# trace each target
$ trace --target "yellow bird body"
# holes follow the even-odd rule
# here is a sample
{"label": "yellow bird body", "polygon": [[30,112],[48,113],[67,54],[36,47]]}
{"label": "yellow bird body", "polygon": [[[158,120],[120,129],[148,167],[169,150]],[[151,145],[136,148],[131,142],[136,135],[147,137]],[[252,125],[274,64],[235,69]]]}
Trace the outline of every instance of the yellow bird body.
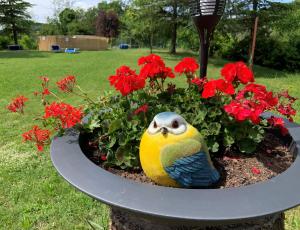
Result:
{"label": "yellow bird body", "polygon": [[[174,144],[178,144],[183,141],[188,139],[192,139],[200,141],[200,135],[197,129],[192,126],[188,124],[186,132],[181,135],[176,135],[169,133],[167,137],[160,132],[159,132],[154,135],[150,135],[147,131],[143,134],[140,145],[140,159],[142,167],[146,175],[154,181],[162,185],[174,187],[181,187],[178,183],[169,176],[163,167],[161,157],[162,150],[166,147]],[[186,151],[183,148],[182,151]]]}

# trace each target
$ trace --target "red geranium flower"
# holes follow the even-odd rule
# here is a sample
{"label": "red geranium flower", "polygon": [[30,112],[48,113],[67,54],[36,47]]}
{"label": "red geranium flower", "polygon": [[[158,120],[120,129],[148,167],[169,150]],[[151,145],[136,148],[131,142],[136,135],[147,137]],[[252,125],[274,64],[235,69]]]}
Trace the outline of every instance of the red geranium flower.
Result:
{"label": "red geranium flower", "polygon": [[233,95],[235,92],[233,85],[229,82],[226,82],[226,81],[222,79],[217,79],[219,80],[211,80],[205,83],[204,85],[204,89],[202,93],[202,97],[205,98],[209,98],[215,96],[215,95],[217,92],[218,91],[222,92],[226,94]]}
{"label": "red geranium flower", "polygon": [[62,129],[63,128],[70,128],[79,123],[80,123],[83,116],[83,112],[80,108],[76,108],[68,104],[62,102],[60,103],[54,102],[50,105],[45,107],[45,113],[44,117],[45,119],[50,118],[55,118],[60,120]]}
{"label": "red geranium flower", "polygon": [[162,71],[160,75],[160,77],[164,79],[168,77],[171,78],[175,78],[175,75],[170,67],[165,67]]}
{"label": "red geranium flower", "polygon": [[252,121],[255,124],[259,124],[260,122],[260,116],[263,111],[264,111],[260,106],[253,102],[249,100],[238,101],[236,100],[232,100],[230,103],[230,104],[224,106],[224,110],[238,121],[244,121],[248,119]]}
{"label": "red geranium flower", "polygon": [[138,63],[141,67],[142,65],[139,76],[145,79],[148,78],[155,78],[155,77],[164,79],[168,77],[170,78],[174,78],[175,76],[171,68],[167,67],[166,67],[164,62],[159,55],[151,54],[150,55],[145,57],[141,57],[138,61]]}
{"label": "red geranium flower", "polygon": [[191,83],[196,85],[199,86],[203,83],[202,82],[200,78],[193,78],[191,81]]}
{"label": "red geranium flower", "polygon": [[29,99],[23,96],[19,96],[15,98],[11,101],[11,102],[7,107],[7,109],[11,111],[12,112],[17,112],[24,113],[24,109],[25,103]]}
{"label": "red geranium flower", "polygon": [[292,115],[293,116],[297,115],[296,114],[296,110],[293,107],[293,105],[297,99],[289,95],[288,91],[285,91],[278,94],[279,100],[280,102],[277,107],[277,111],[281,113],[281,114],[285,116],[291,121],[293,121]]}
{"label": "red geranium flower", "polygon": [[102,161],[106,161],[107,160],[107,156],[105,155],[101,155],[101,157],[100,157]]}
{"label": "red geranium flower", "polygon": [[73,92],[74,87],[76,83],[76,79],[75,76],[67,76],[67,77],[57,82],[56,83],[59,89],[64,92]]}
{"label": "red geranium flower", "polygon": [[282,135],[284,136],[288,134],[288,129],[284,126],[285,124],[284,120],[282,119],[284,118],[280,118],[272,116],[267,120],[270,125],[274,127],[276,127],[280,129]]}
{"label": "red geranium flower", "polygon": [[250,82],[254,82],[254,77],[253,72],[249,69],[245,63],[241,62],[237,62],[235,63],[229,63],[224,66],[221,71],[221,75],[229,82],[239,81],[240,82],[243,84],[246,84]]}
{"label": "red geranium flower", "polygon": [[184,58],[174,67],[175,72],[180,73],[180,75],[184,73],[185,74],[191,74],[191,75],[195,73],[199,67],[198,63],[197,62],[194,58],[188,57]]}
{"label": "red geranium flower", "polygon": [[133,92],[134,91],[141,89],[145,87],[145,78],[142,77],[137,75],[135,71],[130,69],[128,66],[122,66],[116,70],[116,75],[110,76],[109,78],[110,84],[116,88],[116,90],[120,91],[123,96],[125,96]]}
{"label": "red geranium flower", "polygon": [[44,145],[48,144],[50,140],[50,131],[45,129],[45,130],[42,129],[37,126],[33,126],[33,128],[27,132],[26,132],[22,134],[24,143],[25,142],[30,141],[35,143],[39,152],[43,151]]}
{"label": "red geranium flower", "polygon": [[252,102],[257,102],[263,109],[264,110],[272,108],[278,104],[278,97],[274,96],[273,93],[274,92],[268,92],[265,86],[251,83],[251,84],[246,85],[244,89],[240,90],[238,94],[237,95],[236,100],[242,100],[246,98],[244,97],[251,98]]}
{"label": "red geranium flower", "polygon": [[42,95],[50,95],[50,92],[48,88],[45,88],[42,93]]}
{"label": "red geranium flower", "polygon": [[261,174],[261,170],[255,167],[252,167],[251,172],[256,175],[257,175]]}
{"label": "red geranium flower", "polygon": [[147,112],[149,108],[148,104],[145,104],[141,106],[132,113],[135,115],[136,115],[143,112],[144,113],[146,113]]}

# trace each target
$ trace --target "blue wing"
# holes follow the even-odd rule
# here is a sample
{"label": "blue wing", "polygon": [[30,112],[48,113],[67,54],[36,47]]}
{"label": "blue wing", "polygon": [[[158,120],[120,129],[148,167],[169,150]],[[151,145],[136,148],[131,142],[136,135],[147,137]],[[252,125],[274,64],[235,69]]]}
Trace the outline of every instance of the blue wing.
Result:
{"label": "blue wing", "polygon": [[200,152],[190,156],[180,158],[173,163],[172,166],[164,167],[165,171],[168,173],[171,178],[184,187],[204,187],[209,186],[215,183],[220,179],[220,175],[216,169],[211,166],[207,158],[207,154],[201,151]]}

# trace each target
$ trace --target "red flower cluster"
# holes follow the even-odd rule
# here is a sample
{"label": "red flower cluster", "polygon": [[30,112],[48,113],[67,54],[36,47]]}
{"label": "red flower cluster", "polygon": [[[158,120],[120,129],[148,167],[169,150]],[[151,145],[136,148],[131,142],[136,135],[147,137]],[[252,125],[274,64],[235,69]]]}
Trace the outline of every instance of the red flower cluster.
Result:
{"label": "red flower cluster", "polygon": [[57,82],[56,83],[58,87],[61,91],[69,93],[72,92],[76,83],[76,79],[75,76],[67,76],[67,77]]}
{"label": "red flower cluster", "polygon": [[258,84],[250,83],[252,84],[249,84],[243,89],[238,93],[236,98],[237,100],[241,100],[245,99],[245,96],[251,97],[252,101],[256,101],[264,110],[269,109],[275,107],[278,103],[278,98],[273,95],[273,92],[268,92],[265,86]]}
{"label": "red flower cluster", "polygon": [[211,80],[204,83],[204,89],[203,87],[202,97],[205,98],[209,98],[215,96],[218,91],[226,94],[233,95],[235,92],[235,90],[232,84],[222,79],[219,79],[215,80]]}
{"label": "red flower cluster", "polygon": [[280,129],[282,135],[284,136],[288,134],[288,129],[284,126],[285,122],[284,122],[283,118],[279,118],[272,116],[267,120],[270,125],[272,126]]}
{"label": "red flower cluster", "polygon": [[199,66],[195,59],[190,57],[185,57],[187,58],[183,58],[174,68],[175,72],[180,73],[180,75],[184,73],[185,74],[191,75],[195,74],[195,73],[199,67]]}
{"label": "red flower cluster", "polygon": [[7,109],[11,111],[12,112],[17,112],[24,113],[24,109],[25,103],[29,99],[23,96],[19,96],[15,98],[11,101],[11,102],[7,107]]}
{"label": "red flower cluster", "polygon": [[292,115],[293,116],[297,115],[296,114],[296,110],[292,107],[294,102],[297,100],[297,99],[293,97],[288,94],[288,91],[284,91],[284,92],[278,94],[278,96],[280,103],[277,108],[277,111],[281,113],[281,114],[285,116],[291,121],[293,121]]}
{"label": "red flower cluster", "polygon": [[236,119],[236,120],[241,122],[242,121],[249,119],[255,124],[259,124],[260,122],[260,116],[263,111],[264,113],[264,110],[254,102],[253,102],[249,100],[240,101],[232,100],[230,103],[230,104],[224,106],[224,110],[230,115]]}
{"label": "red flower cluster", "polygon": [[50,92],[48,88],[49,78],[42,76],[40,78],[42,81],[42,87],[43,89],[42,94],[43,96],[51,94],[50,93]]}
{"label": "red flower cluster", "polygon": [[130,69],[128,66],[122,66],[116,70],[116,75],[111,76],[109,77],[110,85],[115,86],[116,90],[120,91],[123,96],[125,96],[133,92],[134,91],[141,89],[145,87],[145,78],[137,75],[135,71]]}
{"label": "red flower cluster", "polygon": [[30,130],[22,134],[24,143],[25,142],[30,141],[35,142],[37,147],[38,151],[43,151],[44,145],[48,144],[50,140],[50,134],[51,134],[49,130],[45,130],[41,129],[37,126],[35,126]]}
{"label": "red flower cluster", "polygon": [[138,115],[140,113],[146,113],[147,112],[149,108],[148,104],[145,104],[141,106],[133,112],[134,115]]}
{"label": "red flower cluster", "polygon": [[162,78],[164,79],[168,77],[171,78],[175,78],[175,76],[171,68],[167,67],[166,67],[164,62],[159,55],[151,54],[150,55],[145,57],[141,57],[138,61],[138,65],[142,66],[140,72],[140,77],[145,78],[143,79],[150,78]]}
{"label": "red flower cluster", "polygon": [[201,79],[197,77],[195,79],[194,77],[191,81],[191,83],[198,86],[199,87],[203,84],[205,84],[203,83],[207,80],[205,79],[207,78]]}
{"label": "red flower cluster", "polygon": [[254,82],[254,76],[252,72],[247,66],[245,63],[241,62],[237,62],[235,63],[229,63],[224,66],[221,71],[221,75],[229,82],[239,81],[240,82],[243,84],[246,84],[250,82]]}
{"label": "red flower cluster", "polygon": [[60,120],[61,122],[61,127],[64,128],[70,128],[79,123],[80,123],[83,116],[83,112],[80,108],[76,108],[68,104],[62,102],[60,103],[54,102],[50,105],[45,107],[45,113],[44,117],[45,119],[50,118],[55,118]]}
{"label": "red flower cluster", "polygon": [[274,96],[272,92],[268,92],[265,86],[257,84],[249,84],[237,94],[235,100],[232,100],[230,104],[224,106],[224,110],[230,115],[234,117],[238,121],[243,121],[249,119],[255,124],[259,124],[261,119],[260,120],[260,115],[265,111],[269,109],[274,108],[278,103],[278,98]]}
{"label": "red flower cluster", "polygon": [[42,90],[44,91],[40,92],[34,92],[34,95],[37,96],[40,94],[42,95],[42,100],[46,99],[45,98],[45,96],[50,95],[50,92],[48,88],[49,80],[50,79],[44,76],[43,76],[38,77],[42,80]]}

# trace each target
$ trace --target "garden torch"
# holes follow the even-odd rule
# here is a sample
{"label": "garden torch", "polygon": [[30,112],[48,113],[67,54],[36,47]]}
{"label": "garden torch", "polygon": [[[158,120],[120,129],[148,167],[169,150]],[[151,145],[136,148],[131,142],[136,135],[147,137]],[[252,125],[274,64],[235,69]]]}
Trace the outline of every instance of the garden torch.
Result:
{"label": "garden torch", "polygon": [[198,31],[200,40],[200,77],[202,78],[206,77],[207,73],[208,55],[209,47],[211,38],[215,27],[218,23],[224,11],[226,0],[190,0],[190,13],[192,17]]}

